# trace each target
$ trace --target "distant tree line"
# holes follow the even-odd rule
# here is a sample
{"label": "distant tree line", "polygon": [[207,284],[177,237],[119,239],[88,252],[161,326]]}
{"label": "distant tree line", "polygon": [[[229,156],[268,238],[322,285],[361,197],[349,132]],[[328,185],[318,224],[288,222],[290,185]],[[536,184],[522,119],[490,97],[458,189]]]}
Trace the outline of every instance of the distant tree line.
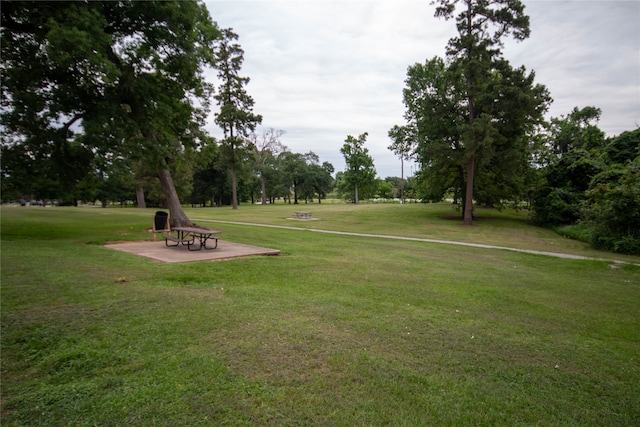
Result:
{"label": "distant tree line", "polygon": [[[334,184],[333,174],[334,168],[329,162],[319,163],[319,157],[313,152],[302,154],[292,152],[280,143],[277,135],[282,132],[269,129],[260,136],[252,133],[247,141],[246,149],[236,163],[238,197],[240,201],[255,203],[273,203],[277,200],[282,199],[289,203],[307,202],[316,200],[320,203],[333,190]],[[193,204],[205,206],[218,206],[229,205],[233,203],[232,178],[228,168],[224,167],[225,160],[219,152],[195,172],[193,178],[193,191],[188,199]]]}
{"label": "distant tree line", "polygon": [[[341,149],[347,168],[335,174],[334,167],[313,153],[293,153],[280,142],[283,131],[271,129],[256,133],[263,116],[253,112],[254,101],[245,89],[250,78],[241,76],[243,52],[232,29],[219,29],[202,3],[195,1],[129,2],[30,2],[5,0],[0,9],[2,29],[0,46],[2,151],[1,180],[3,201],[31,198],[74,204],[79,200],[124,203],[134,199],[138,206],[164,206],[170,210],[172,226],[192,224],[182,209],[182,201],[205,206],[237,205],[245,200],[256,203],[321,201],[331,194],[355,203],[369,198],[414,198],[430,202],[450,198],[460,205],[463,224],[473,225],[474,205],[529,207],[534,222],[589,241],[596,247],[627,253],[640,253],[640,190],[639,129],[608,139],[597,126],[601,111],[594,107],[577,108],[565,117],[543,120],[552,99],[545,86],[535,83],[535,73],[510,64],[501,54],[506,36],[521,41],[529,36],[529,22],[521,0],[434,0],[435,16],[454,21],[458,34],[447,43],[445,57],[435,57],[409,67],[403,96],[406,123],[390,128],[391,149],[403,161],[411,159],[421,165],[415,177],[377,179],[374,164],[365,144],[368,133],[347,137]],[[206,134],[204,126],[214,101],[217,106],[214,118],[224,135],[219,141]],[[204,79],[207,67],[218,71],[218,87]]]}

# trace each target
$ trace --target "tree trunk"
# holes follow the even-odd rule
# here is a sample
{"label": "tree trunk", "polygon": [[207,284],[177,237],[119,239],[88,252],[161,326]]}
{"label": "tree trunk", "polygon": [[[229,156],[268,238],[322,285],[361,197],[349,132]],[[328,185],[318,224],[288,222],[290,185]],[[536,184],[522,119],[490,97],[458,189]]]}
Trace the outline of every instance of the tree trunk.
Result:
{"label": "tree trunk", "polygon": [[401,189],[400,194],[401,204],[404,204],[404,153],[402,153],[401,158]]}
{"label": "tree trunk", "polygon": [[232,181],[232,209],[237,210],[238,208],[237,184],[237,172],[234,164],[231,169]]}
{"label": "tree trunk", "polygon": [[266,189],[266,179],[265,175],[261,173],[261,203],[264,204],[262,205],[267,204]]}
{"label": "tree trunk", "polygon": [[358,188],[358,184],[356,181],[355,186],[355,193],[354,202],[355,204],[359,204],[359,195]]}
{"label": "tree trunk", "polygon": [[170,212],[170,227],[192,227],[194,225],[186,215],[183,210],[179,199],[169,170],[167,169],[162,169],[158,172],[158,176],[163,193],[165,197],[166,204]]}
{"label": "tree trunk", "polygon": [[464,210],[464,225],[473,225],[473,188],[475,165],[475,155],[469,159],[467,166],[467,171],[466,188]]}
{"label": "tree trunk", "polygon": [[136,192],[137,204],[138,208],[146,208],[146,204],[144,194],[144,190],[142,186],[136,186]]}
{"label": "tree trunk", "polygon": [[[465,196],[463,216],[464,225],[470,226],[473,225],[473,194],[476,153],[470,156],[467,165],[466,188]],[[475,117],[475,112],[473,90],[473,85],[474,81],[472,67],[473,58],[472,49],[473,45],[467,45],[467,75],[466,82],[467,86],[468,108],[468,117],[469,125],[473,128]],[[472,1],[467,2],[467,30],[469,34],[472,32]],[[475,140],[472,149],[476,149]],[[475,133],[472,137],[475,139]]]}

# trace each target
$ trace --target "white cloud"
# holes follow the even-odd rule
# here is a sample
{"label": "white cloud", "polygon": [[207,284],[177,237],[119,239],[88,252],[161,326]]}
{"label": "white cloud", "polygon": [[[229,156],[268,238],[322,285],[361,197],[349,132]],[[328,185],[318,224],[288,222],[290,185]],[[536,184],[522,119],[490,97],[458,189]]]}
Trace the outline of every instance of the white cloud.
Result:
{"label": "white cloud", "polygon": [[[400,176],[400,161],[386,148],[390,142],[386,132],[394,125],[403,123],[402,93],[407,67],[437,55],[442,57],[448,39],[455,35],[455,23],[433,17],[434,8],[428,0],[330,1],[315,0],[293,1],[229,1],[209,0],[206,4],[214,21],[224,28],[233,27],[246,54],[242,74],[251,78],[247,91],[255,100],[255,112],[263,115],[263,126],[285,130],[281,141],[295,152],[315,151],[322,161],[329,161],[339,170],[344,169],[344,161],[339,151],[347,135],[370,133],[366,144],[372,154],[379,177]],[[640,126],[640,3],[635,1],[545,1],[525,0],[526,12],[531,18],[531,37],[522,43],[507,42],[504,53],[514,66],[524,65],[536,71],[536,81],[548,87],[555,101],[549,114],[556,116],[570,112],[572,108],[593,105],[603,110],[601,128],[611,135]],[[220,133],[211,123],[210,132],[215,135]]]}

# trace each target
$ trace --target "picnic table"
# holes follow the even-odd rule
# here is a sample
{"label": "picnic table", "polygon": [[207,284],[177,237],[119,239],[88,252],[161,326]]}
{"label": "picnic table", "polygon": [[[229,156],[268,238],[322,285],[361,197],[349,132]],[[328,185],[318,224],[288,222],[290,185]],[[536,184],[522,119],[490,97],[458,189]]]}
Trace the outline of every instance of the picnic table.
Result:
{"label": "picnic table", "polygon": [[296,211],[298,212],[294,212],[294,217],[298,219],[311,219],[312,212],[299,211]]}
{"label": "picnic table", "polygon": [[[175,237],[170,234],[165,235],[165,244],[169,247],[174,247],[181,244],[187,246],[188,250],[193,251],[204,249],[209,250],[216,249],[218,244],[218,239],[212,235],[220,233],[220,231],[210,229],[194,227],[174,227],[170,230],[176,232],[177,236]],[[213,240],[216,244],[212,247],[208,247],[206,242]],[[173,244],[169,244],[170,240]]]}

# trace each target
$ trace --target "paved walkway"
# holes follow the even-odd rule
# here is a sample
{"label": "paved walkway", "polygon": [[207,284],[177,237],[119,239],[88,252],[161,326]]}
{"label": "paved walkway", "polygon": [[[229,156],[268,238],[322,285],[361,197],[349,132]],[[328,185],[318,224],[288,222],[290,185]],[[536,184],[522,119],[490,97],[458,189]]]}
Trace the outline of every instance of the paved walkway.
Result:
{"label": "paved walkway", "polygon": [[307,231],[320,233],[374,238],[422,242],[429,243],[453,245],[478,248],[502,250],[561,258],[567,259],[588,260],[611,262],[617,264],[630,264],[640,266],[640,264],[634,264],[619,260],[589,257],[571,254],[520,249],[486,244],[461,242],[433,239],[374,234],[347,232],[325,230],[309,228],[263,224],[241,222],[220,220],[202,219],[193,219],[197,222],[209,222],[238,225],[303,231]]}

